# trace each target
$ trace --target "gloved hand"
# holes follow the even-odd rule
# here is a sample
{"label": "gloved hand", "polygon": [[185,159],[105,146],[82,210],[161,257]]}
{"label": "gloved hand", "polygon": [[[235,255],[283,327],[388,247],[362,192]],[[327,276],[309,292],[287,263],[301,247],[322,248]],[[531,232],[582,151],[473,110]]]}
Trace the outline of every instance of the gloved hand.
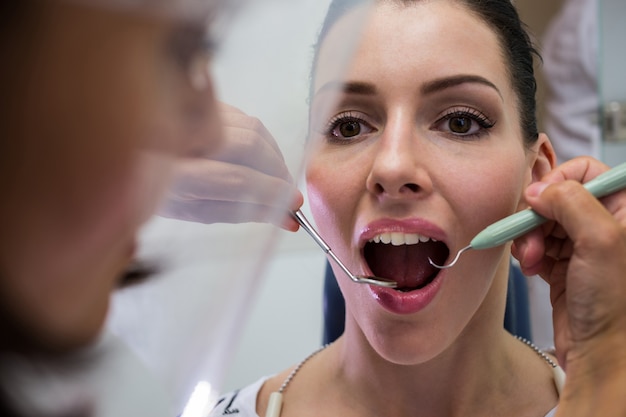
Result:
{"label": "gloved hand", "polygon": [[283,156],[276,142],[260,120],[247,115],[235,107],[222,103],[220,106],[223,140],[220,148],[208,157],[186,157],[179,162],[175,170],[174,182],[164,204],[159,212],[161,216],[204,223],[270,222],[290,231],[298,231],[298,223],[286,213],[288,209],[295,210],[303,204],[303,195],[297,189],[285,163]]}

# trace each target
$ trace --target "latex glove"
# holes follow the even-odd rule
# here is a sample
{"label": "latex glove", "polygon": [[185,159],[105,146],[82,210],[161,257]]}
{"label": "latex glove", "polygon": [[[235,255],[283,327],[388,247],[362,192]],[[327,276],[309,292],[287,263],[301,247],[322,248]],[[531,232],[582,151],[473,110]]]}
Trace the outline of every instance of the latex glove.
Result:
{"label": "latex glove", "polygon": [[298,230],[298,223],[287,214],[287,208],[295,210],[303,204],[303,195],[295,186],[280,150],[274,139],[259,119],[247,115],[238,109],[222,102],[220,106],[223,140],[220,148],[210,156],[186,158],[177,165],[173,186],[159,214],[168,217],[205,223],[270,222],[292,231]]}
{"label": "latex glove", "polygon": [[623,397],[626,389],[626,192],[622,191],[599,201],[589,194],[581,185],[607,170],[607,166],[591,158],[577,158],[563,164],[544,177],[541,182],[532,184],[526,191],[526,199],[530,206],[543,216],[554,221],[547,222],[544,226],[516,240],[513,246],[513,254],[520,262],[523,272],[527,275],[539,274],[550,285],[556,351],[560,364],[566,369],[567,379],[558,415],[621,415],[626,407],[603,409],[610,414],[601,414],[602,407],[626,404]]}

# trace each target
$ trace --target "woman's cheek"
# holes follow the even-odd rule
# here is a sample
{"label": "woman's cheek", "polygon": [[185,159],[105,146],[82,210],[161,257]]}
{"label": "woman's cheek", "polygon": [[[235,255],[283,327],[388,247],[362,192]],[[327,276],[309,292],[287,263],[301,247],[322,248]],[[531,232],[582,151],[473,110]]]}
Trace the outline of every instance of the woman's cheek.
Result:
{"label": "woman's cheek", "polygon": [[346,196],[341,192],[346,190],[342,182],[333,173],[332,168],[313,157],[307,167],[306,175],[308,199],[315,222],[326,239],[333,240],[326,231],[339,230],[339,227],[342,223],[340,219],[341,207],[345,204]]}
{"label": "woman's cheek", "polygon": [[505,167],[499,165],[487,170],[488,174],[483,181],[475,181],[475,185],[471,186],[471,181],[465,185],[465,189],[470,192],[465,201],[473,201],[474,211],[473,215],[476,218],[485,218],[485,224],[480,227],[485,227],[489,224],[507,216],[518,210],[522,198],[523,182],[523,166],[517,164],[509,158],[509,164]]}

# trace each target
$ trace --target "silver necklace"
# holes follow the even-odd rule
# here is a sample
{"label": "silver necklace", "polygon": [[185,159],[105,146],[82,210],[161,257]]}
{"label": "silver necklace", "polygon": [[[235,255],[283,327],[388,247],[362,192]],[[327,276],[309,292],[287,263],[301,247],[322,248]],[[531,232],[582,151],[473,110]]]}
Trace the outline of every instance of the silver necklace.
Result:
{"label": "silver necklace", "polygon": [[[322,351],[327,348],[330,344],[325,344],[310,354],[299,363],[295,367],[284,381],[278,391],[271,393],[268,404],[265,416],[268,417],[279,417],[282,409],[282,398],[286,389],[296,375],[305,363]],[[551,368],[553,372],[555,386],[560,397],[561,390],[564,383],[565,375],[562,369],[547,355],[533,343],[529,340],[520,336],[515,336],[515,338],[525,344],[538,354]]]}
{"label": "silver necklace", "polygon": [[542,358],[553,368],[557,368],[558,364],[556,363],[547,355],[533,343],[529,340],[521,336],[516,335],[515,338],[520,341],[524,343],[533,350]]}
{"label": "silver necklace", "polygon": [[533,343],[529,340],[523,337],[519,336],[515,336],[516,339],[524,343],[534,351],[549,364],[552,370],[553,374],[553,379],[557,392],[560,397],[565,381],[565,374],[561,367]]}
{"label": "silver necklace", "polygon": [[319,348],[315,351],[302,360],[292,371],[284,381],[279,390],[271,393],[269,398],[268,405],[266,410],[265,417],[279,417],[281,412],[282,406],[282,400],[283,394],[287,387],[304,364],[320,352],[330,346],[330,343],[328,343]]}

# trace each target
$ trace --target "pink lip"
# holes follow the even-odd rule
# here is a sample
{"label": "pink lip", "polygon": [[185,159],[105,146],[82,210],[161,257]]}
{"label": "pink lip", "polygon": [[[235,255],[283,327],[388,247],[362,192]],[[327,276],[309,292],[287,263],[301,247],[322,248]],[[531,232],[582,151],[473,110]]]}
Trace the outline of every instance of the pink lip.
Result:
{"label": "pink lip", "polygon": [[374,298],[383,308],[392,313],[404,315],[417,313],[428,306],[434,299],[438,293],[441,287],[446,274],[445,270],[441,270],[435,279],[423,288],[407,292],[403,292],[389,288],[385,288],[378,286],[370,285],[369,290]]}
{"label": "pink lip", "polygon": [[[403,292],[393,289],[370,285],[369,290],[373,297],[383,308],[392,313],[405,315],[417,313],[428,306],[435,298],[441,288],[447,272],[443,269],[432,282],[422,288],[408,292]],[[446,234],[441,228],[424,219],[415,218],[402,220],[390,219],[380,219],[370,223],[361,231],[359,238],[359,247],[363,248],[367,242],[378,234],[391,232],[416,233],[446,242]]]}

